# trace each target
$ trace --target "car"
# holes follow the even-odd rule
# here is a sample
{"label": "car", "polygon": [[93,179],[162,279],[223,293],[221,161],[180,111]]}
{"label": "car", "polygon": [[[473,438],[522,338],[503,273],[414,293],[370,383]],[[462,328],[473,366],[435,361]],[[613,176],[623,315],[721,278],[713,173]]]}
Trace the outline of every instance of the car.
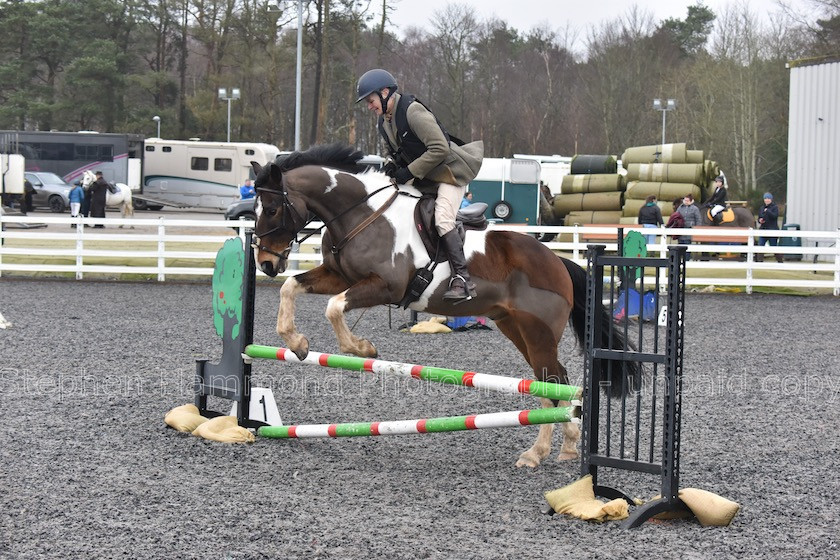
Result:
{"label": "car", "polygon": [[230,204],[225,212],[224,217],[228,220],[237,220],[241,219],[254,220],[256,219],[255,205],[256,198],[248,198],[250,199],[239,200]]}
{"label": "car", "polygon": [[25,172],[25,179],[29,181],[35,190],[32,197],[32,207],[48,207],[53,213],[60,213],[65,211],[69,206],[69,194],[72,186],[66,182],[60,177],[54,173],[48,172]]}

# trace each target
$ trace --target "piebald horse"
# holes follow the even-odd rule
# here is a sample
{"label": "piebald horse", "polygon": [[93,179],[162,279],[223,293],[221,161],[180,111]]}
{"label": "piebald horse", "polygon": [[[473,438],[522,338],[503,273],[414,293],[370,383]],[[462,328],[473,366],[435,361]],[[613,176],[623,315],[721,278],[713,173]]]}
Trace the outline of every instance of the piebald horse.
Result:
{"label": "piebald horse", "polygon": [[[347,146],[333,144],[293,153],[283,160],[262,166],[254,161],[256,196],[255,260],[264,273],[273,277],[285,270],[292,242],[314,216],[325,224],[322,240],[323,264],[286,280],[281,287],[276,332],[301,360],[309,351],[309,340],[294,326],[296,296],[307,293],[332,295],[325,312],[335,331],[341,352],[372,358],[378,355],[373,343],[350,332],[344,314],[350,310],[400,302],[416,271],[429,262],[429,255],[414,224],[413,213],[420,191],[410,186],[396,187],[382,172],[366,170],[356,164],[363,154]],[[488,316],[523,355],[538,380],[568,384],[567,370],[558,362],[558,345],[570,317],[579,342],[584,340],[586,273],[580,266],[556,255],[531,236],[508,231],[485,231],[467,230],[464,247],[470,274],[477,287],[478,297],[456,305],[443,301],[451,271],[445,260],[435,268],[432,281],[420,298],[409,306],[413,310],[449,316]],[[535,445],[521,454],[516,465],[535,467],[549,455],[554,425],[541,425]],[[622,374],[637,380],[638,370],[631,362],[614,362],[605,368],[610,374],[606,384],[614,396],[629,390],[631,383],[622,381]],[[558,460],[576,459],[580,430],[576,424],[563,423],[564,440]],[[604,347],[619,349],[626,347],[618,329],[604,328]],[[611,316],[601,307],[598,319],[608,326]],[[543,407],[569,404],[543,399]]]}

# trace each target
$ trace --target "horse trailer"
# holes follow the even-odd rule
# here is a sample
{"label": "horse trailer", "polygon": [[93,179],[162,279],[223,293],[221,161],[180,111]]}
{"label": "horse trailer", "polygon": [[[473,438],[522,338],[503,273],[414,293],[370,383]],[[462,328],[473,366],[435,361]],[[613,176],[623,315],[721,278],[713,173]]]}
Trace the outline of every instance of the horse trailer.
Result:
{"label": "horse trailer", "polygon": [[68,183],[80,180],[86,170],[102,171],[105,179],[110,182],[127,184],[133,191],[138,191],[141,185],[142,169],[142,160],[144,137],[138,134],[104,133],[89,131],[70,132],[52,131],[15,131],[5,130],[0,132],[0,154],[19,154],[25,158],[25,172],[52,172]]}
{"label": "horse trailer", "polygon": [[191,207],[224,210],[232,203],[239,199],[239,187],[246,180],[255,178],[250,162],[255,161],[263,165],[274,160],[281,153],[276,146],[262,143],[234,142],[213,142],[170,140],[151,138],[146,140],[145,147],[143,189],[140,197],[135,197],[135,207],[154,209],[161,206]]}

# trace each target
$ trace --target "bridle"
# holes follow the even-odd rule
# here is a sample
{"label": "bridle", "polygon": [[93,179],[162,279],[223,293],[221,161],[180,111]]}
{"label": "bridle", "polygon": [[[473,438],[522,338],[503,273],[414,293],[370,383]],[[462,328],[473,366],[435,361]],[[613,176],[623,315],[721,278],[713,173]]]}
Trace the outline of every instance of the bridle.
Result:
{"label": "bridle", "polygon": [[[330,225],[346,214],[367,201],[377,194],[389,188],[395,188],[394,192],[389,199],[336,244],[331,247],[331,253],[337,255],[344,246],[386,211],[394,201],[399,194],[407,194],[400,191],[395,183],[391,183],[368,194],[357,202],[329,220],[324,221],[323,225],[311,231],[302,237],[298,238],[298,233],[318,217],[313,214],[311,218],[305,220],[290,202],[285,185],[279,190],[263,187],[256,187],[257,194],[262,192],[281,197],[281,210],[280,224],[264,232],[254,232],[256,243],[252,243],[252,247],[285,260],[291,252],[291,244],[281,253],[272,250],[259,243],[263,237],[282,229],[286,229],[286,218],[288,214],[294,229],[295,219],[303,224],[300,228],[295,230],[294,242],[299,244],[325,228],[330,232]],[[338,238],[332,231],[332,238]]]}

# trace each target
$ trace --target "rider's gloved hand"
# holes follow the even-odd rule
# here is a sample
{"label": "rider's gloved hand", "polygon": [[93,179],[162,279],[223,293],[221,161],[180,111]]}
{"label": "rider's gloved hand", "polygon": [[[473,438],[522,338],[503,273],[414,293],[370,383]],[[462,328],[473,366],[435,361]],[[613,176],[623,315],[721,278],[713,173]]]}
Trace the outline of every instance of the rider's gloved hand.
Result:
{"label": "rider's gloved hand", "polygon": [[407,167],[397,167],[396,171],[393,177],[400,184],[406,184],[415,178]]}
{"label": "rider's gloved hand", "polygon": [[382,171],[387,177],[395,178],[395,175],[398,168],[397,164],[393,160],[389,160],[382,166]]}

